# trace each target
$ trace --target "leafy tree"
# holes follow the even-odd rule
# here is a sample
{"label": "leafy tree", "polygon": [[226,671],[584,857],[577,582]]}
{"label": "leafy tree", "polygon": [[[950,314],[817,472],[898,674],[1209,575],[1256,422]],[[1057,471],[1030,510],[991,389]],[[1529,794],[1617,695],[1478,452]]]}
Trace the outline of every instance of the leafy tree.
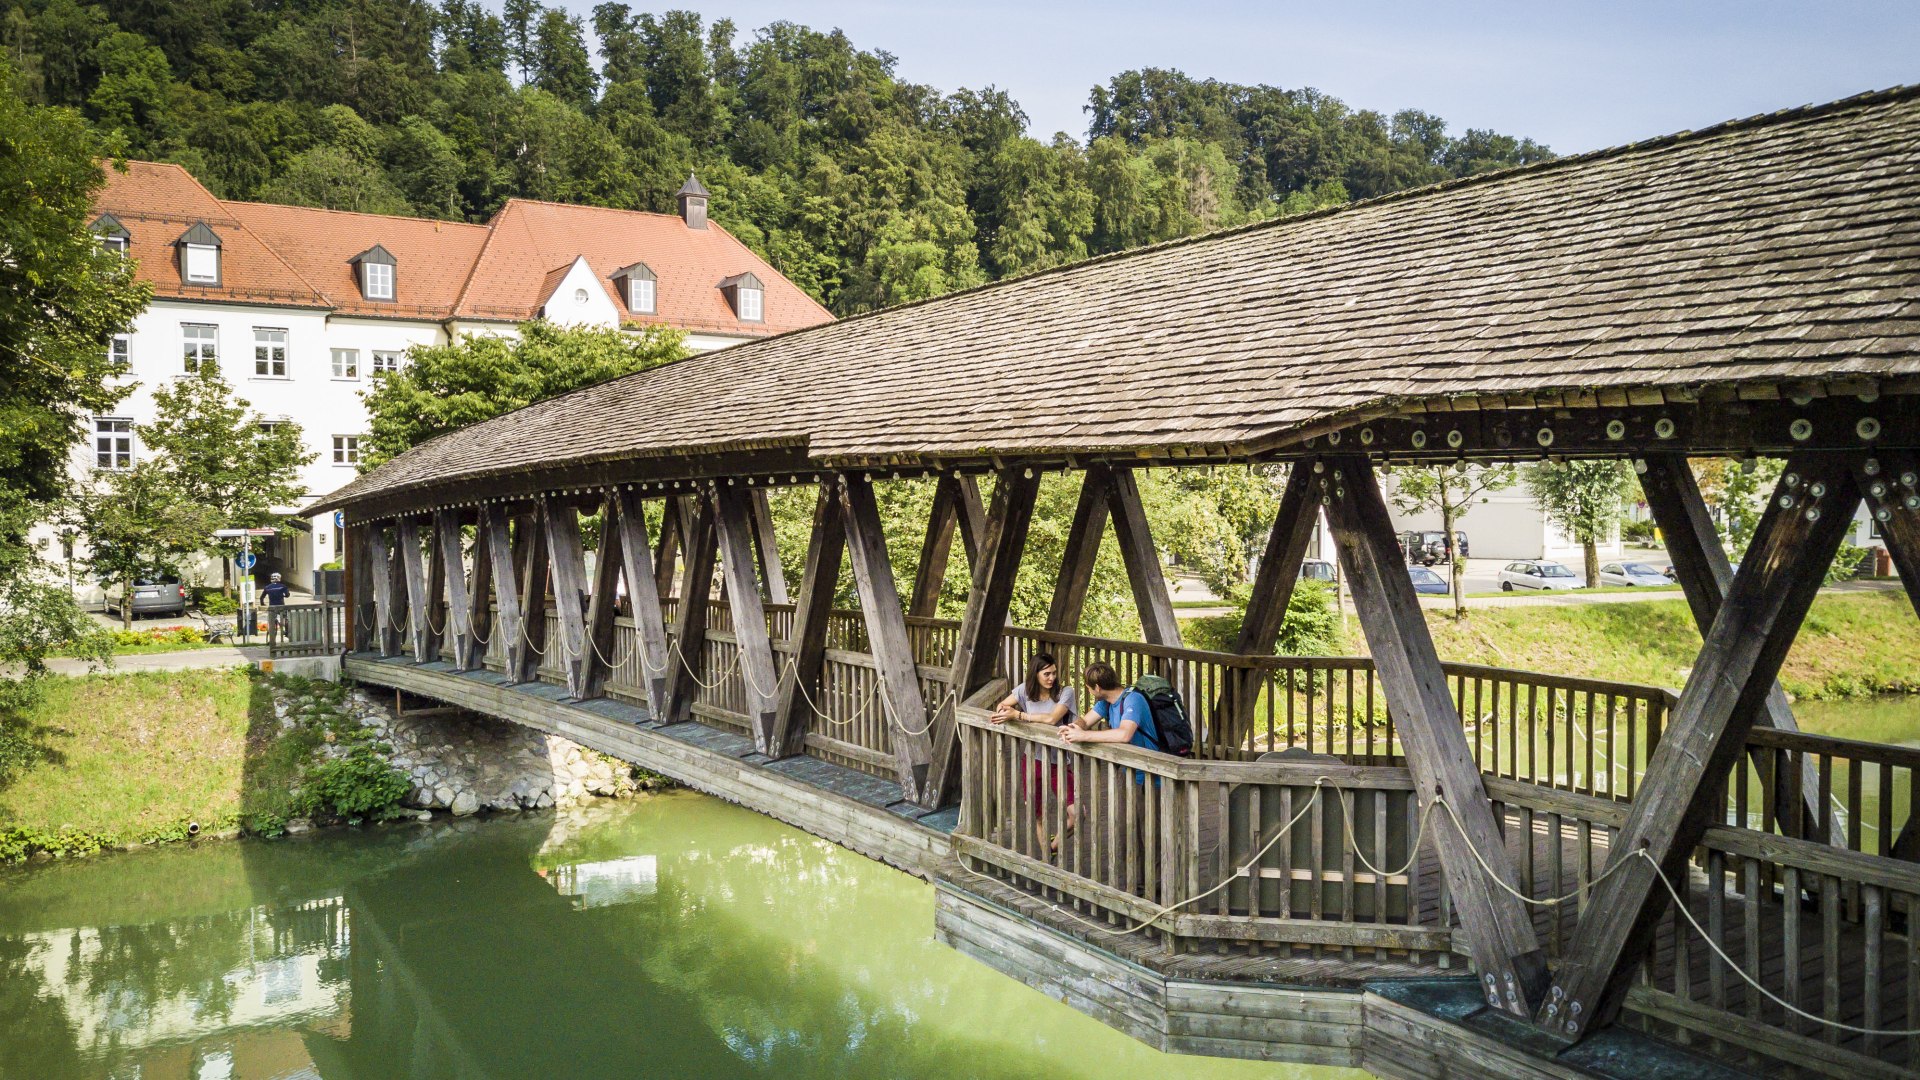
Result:
{"label": "leafy tree", "polygon": [[533,57],[533,85],[578,108],[586,109],[593,104],[598,82],[584,38],[584,27],[580,17],[569,17],[563,9],[548,9],[542,13],[536,29]]}
{"label": "leafy tree", "polygon": [[1784,470],[1784,461],[1777,458],[1763,457],[1742,460],[1726,458],[1696,460],[1692,464],[1701,487],[1703,499],[1713,513],[1730,557],[1737,561],[1745,551],[1755,532],[1767,500]]}
{"label": "leafy tree", "polygon": [[[293,505],[304,493],[298,470],[316,456],[304,449],[300,427],[288,421],[268,425],[259,413],[249,411],[249,401],[237,398],[214,364],[202,364],[194,371],[155,391],[155,421],[138,426],[141,441],[157,454],[157,463],[175,488],[213,516],[217,528],[265,527],[275,519],[274,507]],[[214,541],[210,534],[202,539],[201,549],[225,555],[233,545]]]}
{"label": "leafy tree", "polygon": [[1453,539],[1473,505],[1486,502],[1486,495],[1512,487],[1517,479],[1517,470],[1512,466],[1470,467],[1463,462],[1456,465],[1435,464],[1397,467],[1390,471],[1391,500],[1405,513],[1434,512],[1440,515],[1449,553],[1455,620],[1465,619],[1464,590],[1465,558]]}
{"label": "leafy tree", "polygon": [[363,396],[370,418],[371,435],[363,445],[363,472],[427,439],[568,391],[671,362],[684,355],[683,333],[655,326],[634,333],[600,328],[562,327],[541,319],[521,325],[517,337],[474,335],[446,345],[412,347],[402,371],[381,377]]}
{"label": "leafy tree", "polygon": [[[66,516],[87,544],[86,565],[102,581],[120,584],[124,596],[131,597],[134,581],[142,576],[180,572],[188,557],[204,548],[212,531],[221,526],[215,510],[198,502],[174,474],[158,460],[149,459],[122,470],[100,470],[88,481],[75,486]],[[131,604],[123,605],[123,626],[131,629]]]}
{"label": "leafy tree", "polygon": [[1615,532],[1624,514],[1625,502],[1635,488],[1633,473],[1625,462],[1617,460],[1569,461],[1538,464],[1525,472],[1525,485],[1549,520],[1582,546],[1587,587],[1599,588],[1598,542]]}
{"label": "leafy tree", "polygon": [[319,146],[300,154],[291,161],[283,174],[264,189],[262,195],[265,200],[280,203],[368,213],[393,214],[404,213],[411,209],[408,199],[376,163],[336,146]]}

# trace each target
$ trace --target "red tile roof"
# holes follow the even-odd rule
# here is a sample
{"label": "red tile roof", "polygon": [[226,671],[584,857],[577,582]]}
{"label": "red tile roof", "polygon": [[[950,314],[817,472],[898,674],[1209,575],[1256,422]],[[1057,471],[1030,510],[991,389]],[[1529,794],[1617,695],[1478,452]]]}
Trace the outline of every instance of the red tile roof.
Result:
{"label": "red tile roof", "polygon": [[[152,283],[156,297],[320,307],[347,314],[409,318],[523,321],[537,316],[554,283],[578,257],[585,256],[626,324],[665,325],[690,331],[759,337],[830,321],[831,315],[722,228],[690,229],[674,215],[513,199],[486,225],[219,200],[180,166],[134,161],[123,172],[111,167],[95,210],[113,215],[128,230],[140,277]],[[221,283],[216,287],[189,286],[181,278],[173,245],[181,233],[202,220],[222,238]],[[397,260],[395,301],[366,301],[348,260],[378,243]],[[612,273],[637,262],[646,264],[657,276],[655,313],[629,313]],[[751,272],[765,283],[763,321],[741,322],[719,287],[722,279]]]}
{"label": "red tile roof", "polygon": [[[563,270],[581,255],[614,297],[623,322],[731,334],[764,336],[830,321],[832,315],[718,225],[692,230],[676,215],[513,199],[492,219],[490,236],[457,308],[456,317],[476,319],[530,319],[552,288],[544,279],[557,267]],[[724,278],[752,271],[765,283],[764,320],[753,324],[740,321],[718,286]],[[655,314],[636,314],[627,310],[621,290],[610,286],[614,272],[639,261],[657,275]]]}

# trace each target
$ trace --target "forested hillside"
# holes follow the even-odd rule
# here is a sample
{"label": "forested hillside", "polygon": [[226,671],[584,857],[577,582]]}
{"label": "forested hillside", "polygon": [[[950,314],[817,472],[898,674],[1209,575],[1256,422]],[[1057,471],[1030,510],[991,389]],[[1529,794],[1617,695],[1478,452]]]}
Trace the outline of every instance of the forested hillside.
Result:
{"label": "forested hillside", "polygon": [[1170,70],[1125,71],[1090,93],[1088,131],[1030,139],[1018,103],[994,88],[948,92],[898,79],[889,53],[858,48],[842,34],[783,22],[750,32],[686,12],[636,13],[625,3],[600,3],[589,21],[529,0],[506,0],[502,11],[468,0],[112,0],[25,0],[8,8],[0,32],[17,89],[31,101],[75,107],[129,156],[182,163],[220,196],[481,221],[511,195],[667,211],[690,169],[714,192],[713,216],[834,311],[845,315],[1115,250],[1551,156],[1534,142],[1479,130],[1450,137],[1441,118],[1410,109],[1385,117],[1317,91],[1199,81]]}

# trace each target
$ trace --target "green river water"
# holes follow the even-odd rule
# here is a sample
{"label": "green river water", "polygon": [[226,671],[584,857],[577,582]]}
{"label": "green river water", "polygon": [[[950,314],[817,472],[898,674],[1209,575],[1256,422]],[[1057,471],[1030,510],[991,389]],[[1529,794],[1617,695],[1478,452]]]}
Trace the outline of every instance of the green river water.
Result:
{"label": "green river water", "polygon": [[7,1080],[368,1080],[372,1078],[867,1077],[1186,1077],[1345,1078],[1365,1075],[1345,1070],[1162,1055],[936,942],[930,886],[777,822],[697,794],[679,792],[567,813],[334,831],[274,842],[219,842],[0,871],[0,1078]]}

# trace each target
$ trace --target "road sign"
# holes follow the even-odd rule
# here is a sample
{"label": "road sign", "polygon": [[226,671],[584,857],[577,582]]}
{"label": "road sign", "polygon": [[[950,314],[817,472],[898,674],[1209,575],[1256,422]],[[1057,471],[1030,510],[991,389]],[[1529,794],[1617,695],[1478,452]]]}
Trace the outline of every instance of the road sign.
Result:
{"label": "road sign", "polygon": [[217,538],[236,538],[260,536],[272,536],[277,535],[277,529],[270,527],[261,528],[231,529],[223,529],[217,530],[212,534]]}
{"label": "road sign", "polygon": [[344,512],[336,510],[332,514],[333,522],[333,527],[337,529],[344,528]]}
{"label": "road sign", "polygon": [[235,557],[234,561],[237,567],[243,571],[250,571],[257,564],[258,556],[250,552],[245,552]]}

